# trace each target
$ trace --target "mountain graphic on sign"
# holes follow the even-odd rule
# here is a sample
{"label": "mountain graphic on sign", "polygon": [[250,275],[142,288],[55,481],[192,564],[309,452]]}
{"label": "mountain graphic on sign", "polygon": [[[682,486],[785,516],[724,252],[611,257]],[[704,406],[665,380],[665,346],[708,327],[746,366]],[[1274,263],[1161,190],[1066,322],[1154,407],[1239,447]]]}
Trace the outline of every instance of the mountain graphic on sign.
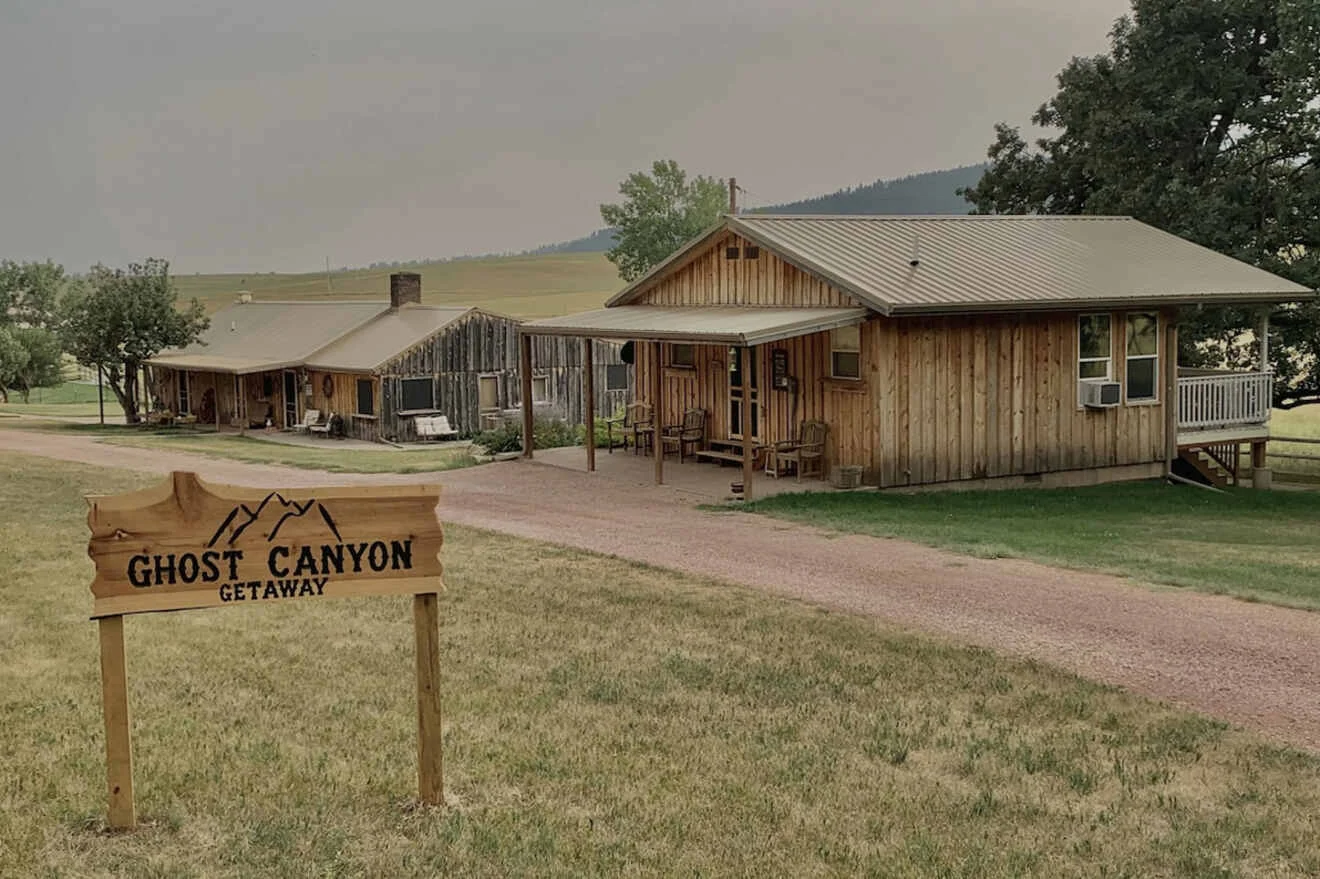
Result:
{"label": "mountain graphic on sign", "polygon": [[313,498],[301,503],[287,499],[280,492],[270,492],[255,509],[247,504],[241,504],[233,509],[220,525],[207,545],[213,547],[220,543],[233,545],[239,537],[257,523],[269,525],[269,530],[258,527],[258,531],[267,531],[267,542],[274,542],[281,528],[289,520],[303,517],[315,509],[338,541],[343,541],[336,524],[327,509]]}

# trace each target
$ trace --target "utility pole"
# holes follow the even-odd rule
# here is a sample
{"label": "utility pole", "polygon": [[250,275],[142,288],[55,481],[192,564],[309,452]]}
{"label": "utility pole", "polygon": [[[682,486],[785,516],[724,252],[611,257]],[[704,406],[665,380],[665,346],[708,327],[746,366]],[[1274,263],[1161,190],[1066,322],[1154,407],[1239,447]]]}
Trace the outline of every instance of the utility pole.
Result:
{"label": "utility pole", "polygon": [[329,257],[327,255],[325,262],[326,270],[327,293],[333,293],[333,287],[331,278]]}
{"label": "utility pole", "polygon": [[737,186],[735,177],[730,177],[728,182],[729,188],[729,215],[737,215]]}

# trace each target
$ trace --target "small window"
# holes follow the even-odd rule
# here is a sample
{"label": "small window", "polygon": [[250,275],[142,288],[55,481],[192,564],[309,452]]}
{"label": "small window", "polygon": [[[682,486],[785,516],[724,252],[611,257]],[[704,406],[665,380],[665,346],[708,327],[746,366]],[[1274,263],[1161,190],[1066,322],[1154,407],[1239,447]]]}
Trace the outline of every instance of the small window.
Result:
{"label": "small window", "polygon": [[754,260],[759,258],[759,246],[747,246],[744,250],[743,255],[743,259]]}
{"label": "small window", "polygon": [[430,377],[422,378],[407,378],[402,380],[402,411],[429,410],[434,410],[434,383]]}
{"label": "small window", "polygon": [[1078,324],[1079,352],[1078,379],[1109,379],[1112,375],[1111,317],[1107,314],[1080,315]]}
{"label": "small window", "polygon": [[549,379],[545,376],[535,376],[532,380],[532,397],[533,403],[549,403]]}
{"label": "small window", "polygon": [[185,371],[177,372],[178,378],[178,414],[183,415],[191,414],[190,403],[190,390],[189,373]]}
{"label": "small window", "polygon": [[360,415],[375,415],[374,398],[374,382],[369,379],[357,379],[357,408],[356,413]]}
{"label": "small window", "polygon": [[740,249],[736,246],[730,246],[726,248],[726,260],[736,260],[740,258]]}
{"label": "small window", "polygon": [[606,389],[610,391],[627,390],[628,386],[628,373],[627,364],[611,364],[606,366]]}
{"label": "small window", "polygon": [[498,379],[495,375],[484,375],[479,377],[479,406],[481,411],[491,411],[499,408]]}
{"label": "small window", "polygon": [[673,344],[669,346],[669,366],[680,368],[695,368],[695,346],[688,344]]}
{"label": "small window", "polygon": [[1157,313],[1129,313],[1126,320],[1126,396],[1128,401],[1148,401],[1158,399],[1158,341],[1159,337],[1158,318]]}
{"label": "small window", "polygon": [[860,344],[861,340],[860,325],[852,325],[833,330],[831,334],[831,374],[833,378],[852,379],[860,379]]}

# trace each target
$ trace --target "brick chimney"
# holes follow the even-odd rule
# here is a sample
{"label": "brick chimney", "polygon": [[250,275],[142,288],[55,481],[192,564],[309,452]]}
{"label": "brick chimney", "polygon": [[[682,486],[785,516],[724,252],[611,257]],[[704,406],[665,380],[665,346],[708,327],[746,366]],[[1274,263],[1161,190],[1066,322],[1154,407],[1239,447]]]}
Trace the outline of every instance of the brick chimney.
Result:
{"label": "brick chimney", "polygon": [[405,304],[421,304],[421,275],[417,273],[391,273],[390,278],[390,299],[391,307],[396,309]]}

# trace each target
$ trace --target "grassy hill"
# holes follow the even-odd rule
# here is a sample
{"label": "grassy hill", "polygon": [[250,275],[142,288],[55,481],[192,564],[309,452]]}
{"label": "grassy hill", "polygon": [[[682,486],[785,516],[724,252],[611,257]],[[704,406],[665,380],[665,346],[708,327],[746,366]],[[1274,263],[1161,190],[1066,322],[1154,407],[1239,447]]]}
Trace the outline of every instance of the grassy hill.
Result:
{"label": "grassy hill", "polygon": [[416,271],[422,275],[423,303],[437,305],[473,305],[523,318],[552,316],[597,307],[623,286],[613,265],[599,253],[567,253],[472,259],[410,265],[395,269],[383,268],[332,272],[328,284],[325,273],[179,275],[174,278],[181,300],[197,297],[211,314],[234,300],[240,290],[247,290],[260,300],[386,300],[391,271]]}

